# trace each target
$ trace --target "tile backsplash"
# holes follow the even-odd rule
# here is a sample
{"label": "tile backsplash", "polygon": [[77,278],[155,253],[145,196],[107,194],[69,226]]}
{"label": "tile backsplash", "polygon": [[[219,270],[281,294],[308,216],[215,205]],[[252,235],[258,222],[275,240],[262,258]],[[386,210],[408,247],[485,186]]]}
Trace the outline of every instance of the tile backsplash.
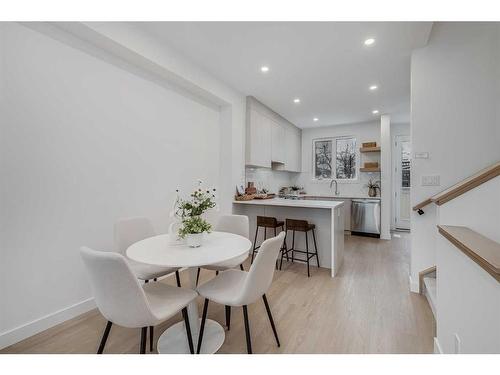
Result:
{"label": "tile backsplash", "polygon": [[255,186],[259,189],[266,188],[272,193],[278,193],[280,188],[284,186],[289,186],[295,183],[298,177],[297,173],[282,171],[278,171],[267,168],[262,168],[246,167],[245,172],[245,182],[246,184],[250,181],[255,183]]}
{"label": "tile backsplash", "polygon": [[[254,182],[257,189],[267,188],[271,193],[278,193],[280,188],[284,186],[288,186],[297,185],[303,187],[307,194],[314,195],[328,196],[334,194],[332,189],[330,189],[330,180],[318,181],[320,180],[313,180],[310,172],[297,173],[273,170],[268,168],[261,168],[247,167],[245,171],[245,187],[249,181]],[[341,196],[364,197],[368,197],[368,188],[365,186],[370,178],[375,181],[380,179],[380,173],[360,173],[358,180],[348,183],[338,182],[338,188]]]}

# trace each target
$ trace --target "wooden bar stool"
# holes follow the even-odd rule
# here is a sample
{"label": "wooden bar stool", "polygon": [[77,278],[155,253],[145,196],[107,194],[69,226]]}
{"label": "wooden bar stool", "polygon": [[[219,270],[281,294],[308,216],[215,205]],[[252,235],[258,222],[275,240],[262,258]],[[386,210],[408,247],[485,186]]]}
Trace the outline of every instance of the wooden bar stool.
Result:
{"label": "wooden bar stool", "polygon": [[[291,252],[292,264],[295,260],[307,263],[307,269],[308,277],[310,277],[310,269],[309,267],[311,258],[316,257],[318,267],[320,267],[316,241],[315,234],[315,224],[311,224],[304,220],[286,219],[286,237],[288,235],[288,231],[291,230],[292,232],[292,245],[290,249],[286,248],[282,250],[280,265],[280,271],[281,269],[284,255],[286,256],[288,261],[288,253]],[[295,249],[295,231],[304,232],[305,236],[306,250],[299,250]],[[309,251],[308,233],[310,230],[313,236],[314,246],[314,253]],[[307,255],[305,259],[296,259],[294,256],[295,251],[296,252]]]}
{"label": "wooden bar stool", "polygon": [[277,228],[281,228],[282,232],[284,229],[284,221],[278,221],[275,217],[257,216],[257,224],[255,234],[253,250],[252,254],[251,263],[253,263],[254,257],[261,245],[257,246],[257,239],[259,228],[264,228],[264,240],[268,239],[267,238],[267,228],[274,230],[274,237],[276,237],[278,233],[277,232]]}

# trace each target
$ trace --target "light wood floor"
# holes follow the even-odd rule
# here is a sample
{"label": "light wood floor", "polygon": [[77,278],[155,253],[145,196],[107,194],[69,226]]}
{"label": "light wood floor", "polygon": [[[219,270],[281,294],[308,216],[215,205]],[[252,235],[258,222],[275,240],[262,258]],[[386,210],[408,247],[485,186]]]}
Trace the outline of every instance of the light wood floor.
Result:
{"label": "light wood floor", "polygon": [[[424,297],[409,292],[408,281],[409,253],[408,249],[409,235],[402,233],[401,237],[388,241],[346,235],[345,263],[338,277],[330,279],[329,270],[313,268],[311,277],[307,278],[305,264],[285,264],[282,271],[277,271],[271,288],[267,294],[274,317],[282,346],[277,349],[262,300],[249,307],[253,353],[431,353],[433,349],[434,321],[431,311]],[[95,353],[106,321],[98,311],[94,310],[2,350],[1,353]],[[139,353],[139,330],[113,326],[104,353]],[[226,341],[218,353],[246,353],[242,308],[233,308],[230,331],[226,331]],[[211,302],[208,316],[224,325],[225,320],[224,307]],[[167,327],[181,320],[180,314],[155,329],[155,340]],[[202,271],[202,282],[214,276],[214,272]],[[187,282],[187,274],[182,274],[182,281]],[[198,298],[201,312],[202,299]],[[173,280],[162,281],[174,284]]]}

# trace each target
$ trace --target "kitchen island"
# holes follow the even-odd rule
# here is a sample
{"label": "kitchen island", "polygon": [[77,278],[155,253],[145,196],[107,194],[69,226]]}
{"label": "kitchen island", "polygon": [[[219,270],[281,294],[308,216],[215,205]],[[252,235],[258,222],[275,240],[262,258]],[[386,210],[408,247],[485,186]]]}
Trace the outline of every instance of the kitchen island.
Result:
{"label": "kitchen island", "polygon": [[[343,263],[344,241],[344,205],[343,201],[311,200],[274,198],[272,199],[241,201],[233,201],[233,213],[247,215],[250,221],[250,236],[253,241],[255,234],[257,216],[271,216],[283,221],[287,218],[291,219],[306,220],[310,223],[316,225],[316,235],[320,267],[331,269],[331,276],[336,277]],[[305,249],[305,234],[296,232],[295,247],[299,249]],[[257,243],[260,244],[263,238],[264,230],[260,228]],[[290,235],[287,239],[287,247],[291,247]],[[316,266],[315,259],[311,259],[311,266]],[[268,239],[273,234],[268,229]],[[314,247],[310,246],[310,250]]]}

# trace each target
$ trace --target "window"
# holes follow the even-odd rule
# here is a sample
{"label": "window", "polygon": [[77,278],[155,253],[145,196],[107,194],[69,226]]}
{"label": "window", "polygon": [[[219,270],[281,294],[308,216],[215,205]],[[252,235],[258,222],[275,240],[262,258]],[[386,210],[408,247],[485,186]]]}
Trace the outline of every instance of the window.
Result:
{"label": "window", "polygon": [[356,138],[352,137],[340,137],[342,138],[320,139],[313,141],[313,159],[314,179],[321,179],[353,180],[357,179],[357,161]]}

